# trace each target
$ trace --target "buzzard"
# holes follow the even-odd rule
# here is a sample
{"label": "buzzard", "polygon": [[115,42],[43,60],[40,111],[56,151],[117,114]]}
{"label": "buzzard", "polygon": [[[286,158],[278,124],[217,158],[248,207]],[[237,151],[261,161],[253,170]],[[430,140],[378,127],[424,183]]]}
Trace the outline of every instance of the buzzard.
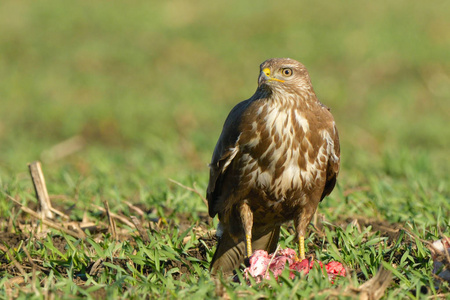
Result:
{"label": "buzzard", "polygon": [[257,89],[252,97],[236,105],[228,115],[213,154],[210,166],[210,176],[207,192],[209,214],[212,218],[217,214],[220,222],[218,228],[219,241],[210,267],[213,274],[221,270],[225,273],[229,273],[235,269],[256,250],[275,251],[282,223],[293,220],[299,243],[299,258],[305,258],[304,236],[308,225],[317,208],[319,202],[333,190],[339,170],[340,158],[340,150],[338,134],[333,117],[328,108],[317,99],[306,68],[296,60],[285,58],[273,58],[261,63]]}

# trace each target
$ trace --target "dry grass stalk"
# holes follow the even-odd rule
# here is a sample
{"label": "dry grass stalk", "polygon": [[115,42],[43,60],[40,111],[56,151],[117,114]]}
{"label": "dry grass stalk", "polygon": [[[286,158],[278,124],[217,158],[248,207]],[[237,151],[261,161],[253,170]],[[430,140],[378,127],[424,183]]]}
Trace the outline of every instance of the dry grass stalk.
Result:
{"label": "dry grass stalk", "polygon": [[359,300],[378,300],[384,295],[387,288],[392,280],[392,272],[381,267],[380,268],[375,276],[357,288],[352,288],[353,291],[359,294]]}
{"label": "dry grass stalk", "polygon": [[19,202],[10,196],[6,194],[8,198],[20,206],[21,210],[27,213],[33,217],[37,219],[42,221],[43,224],[63,232],[76,238],[78,238],[82,239],[86,237],[85,233],[83,231],[77,232],[67,229],[55,223],[54,222],[41,217],[41,215],[28,208],[24,206]]}
{"label": "dry grass stalk", "polygon": [[111,214],[108,201],[103,201],[103,202],[108,219],[109,223],[109,230],[114,240],[118,241],[118,238],[115,221],[114,220]]}
{"label": "dry grass stalk", "polygon": [[103,261],[102,257],[101,259],[100,257],[94,264],[91,269],[89,273],[89,275],[93,276],[96,275],[99,269],[101,264]]}
{"label": "dry grass stalk", "polygon": [[[346,298],[364,300],[377,300],[384,296],[386,290],[392,280],[392,272],[382,267],[381,266],[376,275],[372,278],[358,287],[350,286],[344,289],[337,288],[327,289],[323,290],[316,294],[312,295],[308,299],[314,299],[318,296],[323,296],[327,299],[337,299]],[[348,280],[351,280],[348,271],[347,276]]]}
{"label": "dry grass stalk", "polygon": [[265,275],[264,277],[266,278],[269,273],[270,265],[272,264],[273,260],[275,257],[280,247],[280,244],[278,243],[276,248],[268,264]]}
{"label": "dry grass stalk", "polygon": [[[110,211],[109,213],[111,217],[116,219],[120,221],[133,229],[134,225],[132,222],[128,221],[128,219],[124,217],[114,213]],[[93,207],[105,213],[106,213],[106,209],[100,206],[93,204],[92,205]]]}
{"label": "dry grass stalk", "polygon": [[128,205],[129,208],[133,210],[138,214],[141,216],[144,216],[145,214],[145,212],[138,207],[137,207],[128,201],[124,201],[125,204]]}
{"label": "dry grass stalk", "polygon": [[[4,283],[5,290],[7,297],[7,299],[11,299],[16,298],[18,293],[19,289],[13,289],[16,285],[18,286],[26,282],[23,276],[16,276],[8,280]],[[13,293],[14,291],[14,295]]]}
{"label": "dry grass stalk", "polygon": [[25,212],[42,221],[42,223],[50,227],[58,230],[72,236],[76,238],[82,239],[86,237],[86,234],[82,231],[76,232],[65,228],[57,224],[52,221],[40,218],[39,214],[36,213],[30,209],[27,208],[23,206],[20,208]]}
{"label": "dry grass stalk", "polygon": [[45,180],[40,161],[36,161],[28,164],[30,174],[32,179],[39,205],[40,205],[40,210],[44,217],[51,219],[53,218],[53,214],[51,210],[51,204],[45,182]]}
{"label": "dry grass stalk", "polygon": [[34,269],[36,266],[33,261],[28,251],[25,246],[22,248],[26,255],[30,264],[31,264]]}
{"label": "dry grass stalk", "polygon": [[132,216],[130,217],[135,226],[138,231],[140,236],[141,236],[143,242],[146,244],[150,243],[150,240],[146,232],[137,218],[138,217]]}
{"label": "dry grass stalk", "polygon": [[[196,189],[188,187],[174,180],[169,178],[169,181],[178,185],[183,188],[195,193],[200,197],[207,207],[208,207],[208,202],[206,198]],[[194,185],[195,187],[195,184]]]}
{"label": "dry grass stalk", "polygon": [[4,252],[8,251],[8,249],[5,245],[1,244],[0,245],[0,251]]}

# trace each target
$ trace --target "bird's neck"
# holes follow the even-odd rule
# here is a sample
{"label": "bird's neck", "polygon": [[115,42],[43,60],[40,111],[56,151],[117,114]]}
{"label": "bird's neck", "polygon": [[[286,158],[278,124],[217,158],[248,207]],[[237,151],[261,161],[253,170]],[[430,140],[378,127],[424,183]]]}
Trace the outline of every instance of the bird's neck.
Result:
{"label": "bird's neck", "polygon": [[275,104],[281,106],[289,107],[293,108],[304,109],[306,105],[309,108],[317,105],[319,102],[313,90],[311,89],[305,89],[293,91],[270,89],[258,89],[255,94],[254,97],[255,100],[261,100],[266,102]]}

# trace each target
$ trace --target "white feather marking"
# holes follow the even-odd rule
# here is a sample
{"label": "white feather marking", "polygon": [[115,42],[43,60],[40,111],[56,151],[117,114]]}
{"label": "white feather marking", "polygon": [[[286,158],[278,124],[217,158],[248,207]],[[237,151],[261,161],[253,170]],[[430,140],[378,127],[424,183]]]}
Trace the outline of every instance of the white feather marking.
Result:
{"label": "white feather marking", "polygon": [[235,144],[236,146],[232,148],[229,148],[229,149],[231,152],[230,156],[229,156],[224,165],[222,172],[224,172],[230,164],[239,151],[239,147],[238,143],[241,136],[242,135],[239,135],[237,140]]}
{"label": "white feather marking", "polygon": [[[338,162],[339,161],[339,157],[336,154],[334,146],[334,141],[327,130],[322,130],[321,133],[322,137],[326,140],[327,144],[327,151],[326,151],[329,155],[330,159],[334,161],[334,162]],[[333,130],[335,130],[334,128],[333,126]]]}
{"label": "white feather marking", "polygon": [[264,105],[262,105],[258,108],[257,113],[259,116],[262,112],[264,108]]}
{"label": "white feather marking", "polygon": [[304,117],[302,113],[300,113],[296,112],[295,115],[296,120],[299,125],[303,128],[304,132],[310,131],[309,130],[309,124],[308,120]]}
{"label": "white feather marking", "polygon": [[272,179],[272,175],[268,172],[267,171],[260,173],[257,177],[258,182],[264,187],[269,187],[271,183]]}

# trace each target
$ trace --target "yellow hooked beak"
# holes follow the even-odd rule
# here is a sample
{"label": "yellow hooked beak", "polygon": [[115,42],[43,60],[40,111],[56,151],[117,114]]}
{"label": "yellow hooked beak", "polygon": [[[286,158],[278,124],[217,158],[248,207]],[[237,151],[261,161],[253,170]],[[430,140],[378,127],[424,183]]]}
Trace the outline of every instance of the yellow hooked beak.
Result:
{"label": "yellow hooked beak", "polygon": [[276,78],[270,76],[271,73],[269,68],[264,68],[262,71],[263,74],[260,75],[263,75],[264,74],[266,78],[264,78],[268,81],[273,81],[284,82],[286,81]]}

